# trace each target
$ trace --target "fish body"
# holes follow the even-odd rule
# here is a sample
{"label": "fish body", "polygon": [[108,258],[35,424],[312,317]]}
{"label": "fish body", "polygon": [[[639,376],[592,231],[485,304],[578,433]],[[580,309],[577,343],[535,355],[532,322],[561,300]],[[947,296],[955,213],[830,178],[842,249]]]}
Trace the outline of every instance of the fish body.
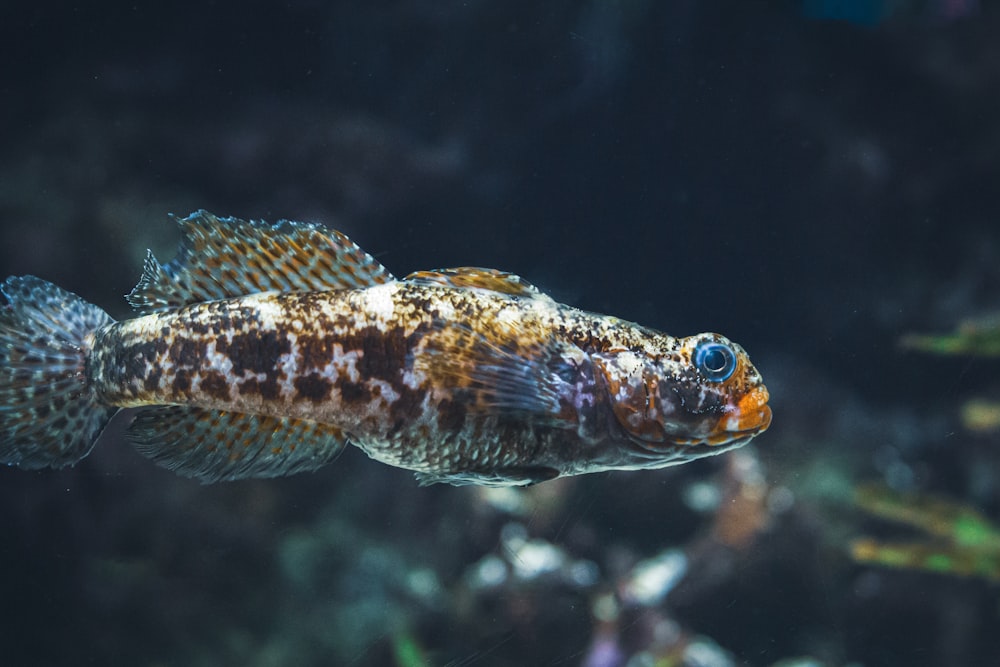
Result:
{"label": "fish body", "polygon": [[767,389],[741,347],[714,333],[679,339],[632,323],[559,304],[518,277],[501,271],[468,267],[414,273],[399,281],[343,235],[316,225],[284,222],[274,225],[219,218],[200,211],[180,221],[184,237],[178,258],[163,266],[149,255],[142,280],[128,297],[139,316],[115,323],[96,307],[35,277],[11,278],[2,287],[9,304],[0,313],[0,356],[0,460],[25,467],[64,466],[84,457],[109,419],[119,408],[140,408],[127,432],[140,451],[176,471],[206,481],[284,475],[325,466],[350,442],[377,460],[415,471],[422,482],[503,485],[533,483],[560,476],[614,469],[657,468],[728,450],[747,442],[770,424]]}

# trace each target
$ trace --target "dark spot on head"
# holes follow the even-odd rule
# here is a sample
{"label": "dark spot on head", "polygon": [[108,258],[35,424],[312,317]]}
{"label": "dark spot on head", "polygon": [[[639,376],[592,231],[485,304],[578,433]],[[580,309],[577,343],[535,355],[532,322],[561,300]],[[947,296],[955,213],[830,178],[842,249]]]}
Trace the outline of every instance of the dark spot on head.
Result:
{"label": "dark spot on head", "polygon": [[683,374],[678,380],[670,382],[661,382],[659,392],[662,400],[670,400],[680,407],[684,412],[693,415],[722,412],[724,408],[722,396],[716,390],[702,391],[702,382],[692,369]]}

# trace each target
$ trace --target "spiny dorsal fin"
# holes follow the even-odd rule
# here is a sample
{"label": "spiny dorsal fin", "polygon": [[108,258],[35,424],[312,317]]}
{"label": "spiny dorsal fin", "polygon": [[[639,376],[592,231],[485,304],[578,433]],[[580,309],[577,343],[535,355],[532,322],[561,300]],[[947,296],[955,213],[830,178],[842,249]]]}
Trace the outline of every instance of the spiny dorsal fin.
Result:
{"label": "spiny dorsal fin", "polygon": [[126,298],[133,308],[145,313],[160,311],[189,304],[222,299],[269,291],[319,291],[360,288],[392,281],[393,277],[385,268],[343,234],[314,223],[302,223],[283,220],[273,225],[258,221],[245,221],[235,218],[221,218],[202,210],[182,219],[176,219],[182,230],[182,238],[177,256],[163,266],[148,252],[141,280]]}
{"label": "spiny dorsal fin", "polygon": [[317,469],[333,461],[341,452],[346,444],[346,436],[334,426],[309,421],[177,406],[148,408],[139,412],[126,433],[139,452],[158,463],[185,476],[197,478],[205,483],[240,479],[284,476]]}
{"label": "spiny dorsal fin", "polygon": [[511,295],[535,297],[542,294],[536,287],[515,274],[494,269],[475,267],[457,267],[428,271],[420,271],[409,274],[403,281],[421,285],[443,286],[458,288],[475,288],[488,290]]}

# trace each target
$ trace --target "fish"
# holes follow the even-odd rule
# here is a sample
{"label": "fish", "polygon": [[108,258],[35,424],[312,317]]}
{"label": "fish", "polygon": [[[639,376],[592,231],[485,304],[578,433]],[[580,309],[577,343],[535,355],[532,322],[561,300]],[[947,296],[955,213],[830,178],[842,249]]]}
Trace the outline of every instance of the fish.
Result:
{"label": "fish", "polygon": [[180,474],[206,483],[290,475],[330,465],[349,444],[385,464],[413,471],[421,484],[514,486],[599,471],[657,469],[742,447],[771,424],[770,395],[743,348],[716,332],[677,338],[634,323],[561,304],[519,276],[496,269],[465,267],[413,272],[400,280],[342,233],[313,222],[267,222],[220,217],[202,210],[176,220],[182,236],[177,256],[163,265],[148,251],[140,280],[126,298],[135,316],[118,321],[71,292],[34,276],[8,277],[0,286],[5,302],[0,308],[0,462],[25,469],[62,468],[85,458],[119,410],[132,415],[125,436],[141,454]]}

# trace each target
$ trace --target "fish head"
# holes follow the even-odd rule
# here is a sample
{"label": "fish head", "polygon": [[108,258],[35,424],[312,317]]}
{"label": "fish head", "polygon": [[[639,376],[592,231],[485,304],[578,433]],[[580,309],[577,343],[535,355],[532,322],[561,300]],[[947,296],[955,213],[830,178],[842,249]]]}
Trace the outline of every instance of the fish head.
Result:
{"label": "fish head", "polygon": [[627,349],[611,350],[597,354],[594,359],[598,377],[603,382],[614,419],[628,437],[631,447],[628,469],[661,467],[720,453],[741,446],[768,428],[771,421],[768,392],[759,373],[742,347],[717,334],[705,333],[674,341],[670,346],[649,346],[648,350]]}

